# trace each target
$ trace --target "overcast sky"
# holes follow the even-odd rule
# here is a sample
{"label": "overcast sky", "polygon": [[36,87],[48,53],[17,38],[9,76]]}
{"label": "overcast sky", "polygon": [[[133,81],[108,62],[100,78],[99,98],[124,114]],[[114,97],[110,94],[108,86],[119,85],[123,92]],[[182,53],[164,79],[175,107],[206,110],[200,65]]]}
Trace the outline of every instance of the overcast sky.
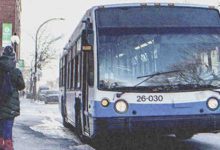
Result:
{"label": "overcast sky", "polygon": [[[34,42],[32,37],[34,37],[37,29],[41,23],[48,19],[60,17],[65,18],[65,21],[54,21],[47,24],[47,28],[50,28],[50,31],[57,35],[63,34],[64,36],[63,40],[59,42],[57,46],[61,51],[72,32],[79,22],[86,11],[93,6],[105,4],[137,2],[152,2],[153,0],[98,0],[22,0],[21,26],[21,57],[26,60],[26,64],[30,65],[31,59],[32,61],[31,52],[33,55],[34,49]],[[181,3],[181,2],[206,4],[211,5],[217,5],[219,0],[155,0],[153,2],[177,2]],[[46,80],[51,77],[44,74],[44,79]],[[48,70],[44,72],[47,74],[52,70]],[[56,72],[55,78],[58,77],[58,72]],[[55,65],[54,64],[55,68],[59,65]]]}

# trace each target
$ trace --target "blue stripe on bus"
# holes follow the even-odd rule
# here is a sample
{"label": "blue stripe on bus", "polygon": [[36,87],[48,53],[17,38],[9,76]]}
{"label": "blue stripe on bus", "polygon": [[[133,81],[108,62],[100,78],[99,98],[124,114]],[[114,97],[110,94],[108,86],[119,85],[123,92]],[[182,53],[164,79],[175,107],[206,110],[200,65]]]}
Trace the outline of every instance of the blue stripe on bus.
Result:
{"label": "blue stripe on bus", "polygon": [[127,112],[122,114],[117,113],[114,108],[114,103],[110,103],[108,107],[105,107],[101,106],[101,102],[99,101],[90,101],[90,108],[89,112],[92,117],[113,117],[136,116],[155,116],[184,115],[196,115],[215,114],[220,114],[220,108],[214,111],[209,110],[207,107],[206,101],[202,102],[183,103],[175,104],[128,104],[128,108],[129,107]]}

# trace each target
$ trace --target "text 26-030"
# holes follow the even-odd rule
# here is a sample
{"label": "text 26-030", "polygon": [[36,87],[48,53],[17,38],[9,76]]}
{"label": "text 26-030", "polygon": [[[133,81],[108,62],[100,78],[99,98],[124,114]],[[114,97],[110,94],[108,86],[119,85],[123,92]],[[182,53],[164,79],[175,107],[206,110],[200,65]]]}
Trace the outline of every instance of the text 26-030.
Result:
{"label": "text 26-030", "polygon": [[147,96],[143,95],[138,95],[137,98],[137,102],[147,102],[145,101],[154,102],[159,102],[163,101],[163,96],[161,95],[151,95]]}

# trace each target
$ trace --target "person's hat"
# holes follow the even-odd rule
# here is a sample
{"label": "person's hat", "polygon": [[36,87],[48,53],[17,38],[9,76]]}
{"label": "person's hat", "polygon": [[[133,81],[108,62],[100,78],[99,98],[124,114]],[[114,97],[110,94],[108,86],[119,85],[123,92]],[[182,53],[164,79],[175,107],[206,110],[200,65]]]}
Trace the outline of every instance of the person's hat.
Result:
{"label": "person's hat", "polygon": [[15,55],[14,50],[12,46],[6,46],[4,49],[2,54],[3,56],[7,56],[11,58],[11,59],[15,59]]}

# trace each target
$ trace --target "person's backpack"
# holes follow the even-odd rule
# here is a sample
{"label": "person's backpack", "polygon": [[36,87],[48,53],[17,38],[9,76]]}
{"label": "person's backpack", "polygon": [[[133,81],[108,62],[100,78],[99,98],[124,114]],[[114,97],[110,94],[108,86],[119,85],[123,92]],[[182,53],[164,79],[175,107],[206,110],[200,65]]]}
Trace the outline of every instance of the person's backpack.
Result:
{"label": "person's backpack", "polygon": [[13,89],[13,85],[12,85],[10,72],[4,72],[1,77],[0,82],[1,80],[0,89],[0,104],[6,102],[8,100],[12,93]]}

